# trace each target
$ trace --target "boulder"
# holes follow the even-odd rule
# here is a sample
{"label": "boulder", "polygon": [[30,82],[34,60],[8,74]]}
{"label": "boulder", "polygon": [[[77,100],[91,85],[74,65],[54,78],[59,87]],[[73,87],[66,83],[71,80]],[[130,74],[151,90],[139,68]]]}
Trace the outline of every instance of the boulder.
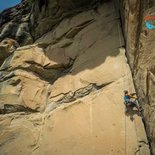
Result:
{"label": "boulder", "polygon": [[10,56],[15,50],[18,46],[19,48],[19,44],[14,40],[9,38],[5,39],[4,40],[0,42],[0,65],[2,65],[2,64],[6,58]]}

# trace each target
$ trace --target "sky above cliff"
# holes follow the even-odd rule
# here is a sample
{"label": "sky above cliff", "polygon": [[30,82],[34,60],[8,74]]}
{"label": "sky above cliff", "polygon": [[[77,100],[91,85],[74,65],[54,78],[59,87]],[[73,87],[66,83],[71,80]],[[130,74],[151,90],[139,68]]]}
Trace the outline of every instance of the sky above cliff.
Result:
{"label": "sky above cliff", "polygon": [[21,0],[0,0],[0,12],[3,11],[3,10],[16,5],[17,4],[21,2]]}

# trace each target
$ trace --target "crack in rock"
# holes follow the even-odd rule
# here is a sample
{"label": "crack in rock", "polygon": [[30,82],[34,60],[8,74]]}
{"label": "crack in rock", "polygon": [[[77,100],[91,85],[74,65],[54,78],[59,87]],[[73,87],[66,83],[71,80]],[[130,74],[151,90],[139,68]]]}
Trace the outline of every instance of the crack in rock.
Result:
{"label": "crack in rock", "polygon": [[[87,86],[83,88],[81,88],[77,90],[74,92],[71,91],[65,94],[62,95],[65,95],[62,98],[56,101],[50,101],[52,102],[48,104],[45,110],[45,112],[49,112],[55,109],[61,105],[63,104],[72,102],[76,100],[84,97],[89,95],[91,93],[101,89],[106,86],[114,82],[108,82],[110,83],[106,83],[101,85],[97,85],[96,83],[92,83]],[[63,94],[59,94],[58,96],[61,95]]]}
{"label": "crack in rock", "polygon": [[27,108],[21,105],[13,104],[14,105],[10,104],[3,104],[5,105],[0,105],[0,114],[6,114],[20,112],[31,113],[38,112],[29,108]]}

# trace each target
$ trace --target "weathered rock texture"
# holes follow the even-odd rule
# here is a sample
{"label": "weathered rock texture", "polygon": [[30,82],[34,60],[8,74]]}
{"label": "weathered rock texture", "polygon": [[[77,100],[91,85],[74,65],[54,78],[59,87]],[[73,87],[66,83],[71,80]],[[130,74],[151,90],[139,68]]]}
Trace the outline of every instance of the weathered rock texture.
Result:
{"label": "weathered rock texture", "polygon": [[5,10],[1,13],[0,14],[0,40],[2,40],[8,37],[14,39],[18,41],[21,45],[30,44],[34,41],[33,40],[30,33],[29,19],[31,8],[28,2],[28,0],[25,0],[20,4],[15,7],[10,8]]}
{"label": "weathered rock texture", "polygon": [[7,38],[9,39],[5,39],[1,42],[0,43],[0,65],[2,65],[6,58],[10,56],[16,49],[18,46],[19,48],[19,45],[15,40],[11,39]]}
{"label": "weathered rock texture", "polygon": [[[128,57],[133,74],[135,86],[139,96],[140,101],[143,105],[145,110],[144,112],[145,120],[147,126],[147,130],[150,141],[152,148],[152,153],[155,154],[155,99],[155,42],[154,44],[155,36],[155,29],[149,30],[145,25],[145,16],[155,16],[155,1],[153,0],[144,0],[140,1],[138,0],[134,1],[130,0],[131,1],[126,1],[124,0],[121,5],[122,11],[121,9],[124,26],[124,33],[126,37],[126,46]],[[153,20],[149,22],[153,24]]]}
{"label": "weathered rock texture", "polygon": [[77,0],[79,1],[71,0],[56,0],[50,1],[52,0],[47,0],[41,1],[43,0],[37,0],[34,5],[33,8],[33,10],[31,16],[31,24],[33,28],[31,29],[33,30],[32,33],[35,39],[39,38],[40,37],[51,30],[53,30],[53,26],[54,27],[58,24],[66,17],[73,16],[73,15],[83,11],[89,10],[91,8],[95,8],[100,2],[105,0]]}
{"label": "weathered rock texture", "polygon": [[134,91],[130,70],[126,61],[123,36],[121,28],[119,11],[117,1],[86,1],[82,0],[76,1],[61,1],[36,1],[34,5],[31,20],[33,35],[36,39],[35,44],[22,47],[16,49],[12,52],[7,51],[9,54],[2,58],[2,64],[0,70],[0,131],[0,153],[7,155],[68,155],[102,155],[100,154],[111,155],[116,154],[120,155],[129,154],[149,155],[150,152],[146,135],[142,121],[138,114],[136,109],[131,110],[128,116],[133,116],[133,122],[129,117],[124,114],[123,96],[123,90],[127,88]]}
{"label": "weathered rock texture", "polygon": [[124,107],[122,103],[121,94],[123,86],[123,82],[127,81],[123,78],[122,78],[110,85],[102,89],[95,91],[88,96],[75,101],[68,104],[64,104],[52,112],[49,113],[25,115],[24,113],[12,114],[1,116],[0,121],[1,130],[0,141],[1,154],[14,155],[40,155],[44,154],[49,155],[69,155],[67,154],[76,155],[82,154],[89,155],[96,155],[107,154],[111,155],[115,154],[122,155],[127,154],[131,155],[136,154],[149,155],[149,151],[147,143],[147,140],[142,122],[140,117],[134,115],[134,121],[132,122],[129,117],[124,116]]}

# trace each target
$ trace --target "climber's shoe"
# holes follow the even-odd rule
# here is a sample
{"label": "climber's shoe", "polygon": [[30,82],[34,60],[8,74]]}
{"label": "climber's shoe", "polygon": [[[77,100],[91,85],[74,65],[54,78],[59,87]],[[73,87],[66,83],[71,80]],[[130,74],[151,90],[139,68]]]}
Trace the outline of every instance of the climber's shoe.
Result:
{"label": "climber's shoe", "polygon": [[128,112],[128,108],[126,106],[125,108],[125,114],[129,113]]}

